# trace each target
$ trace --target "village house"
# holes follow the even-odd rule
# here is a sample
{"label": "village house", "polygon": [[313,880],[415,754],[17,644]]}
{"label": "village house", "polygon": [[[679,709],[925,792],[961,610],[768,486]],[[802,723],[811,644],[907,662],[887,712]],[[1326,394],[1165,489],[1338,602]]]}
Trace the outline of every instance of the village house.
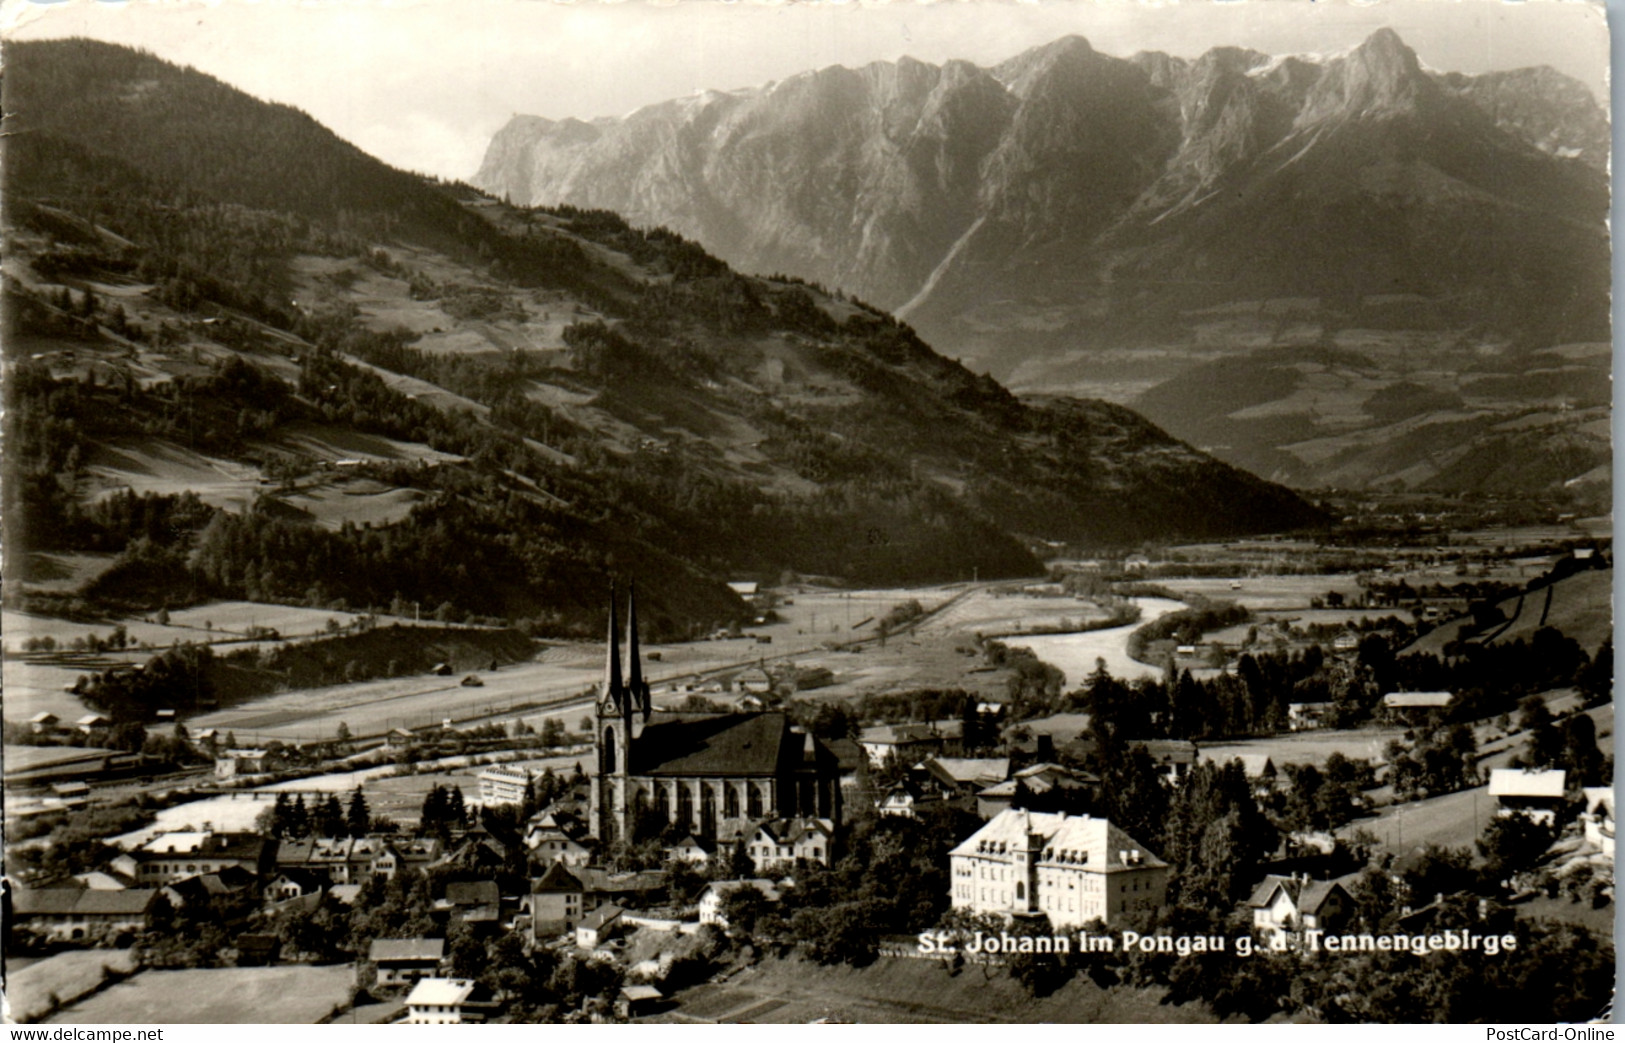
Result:
{"label": "village house", "polygon": [[687,863],[691,865],[702,866],[708,864],[716,851],[716,844],[690,833],[684,836],[680,841],[667,847],[665,851],[668,860]]}
{"label": "village house", "polygon": [[31,716],[28,721],[31,733],[37,735],[48,735],[54,733],[59,728],[60,718],[51,712],[40,712]]}
{"label": "village house", "polygon": [[14,925],[40,931],[56,942],[73,942],[93,939],[102,935],[141,930],[147,927],[151,911],[159,892],[154,888],[105,890],[82,887],[53,887],[38,889],[18,888],[11,893],[11,921]]}
{"label": "village house", "polygon": [[1197,746],[1188,740],[1147,740],[1131,742],[1130,747],[1144,746],[1149,754],[1157,771],[1172,785],[1176,785],[1188,774],[1198,757]]}
{"label": "village house", "polygon": [[620,990],[616,1003],[616,1011],[619,1016],[628,1020],[656,1013],[664,997],[658,988],[648,985],[627,985]]}
{"label": "village house", "polygon": [[141,847],[121,854],[112,860],[111,869],[135,879],[140,884],[163,883],[183,877],[218,872],[233,866],[247,871],[257,878],[274,871],[277,843],[252,833],[217,833],[210,831],[160,833]]}
{"label": "village house", "polygon": [[995,785],[1010,778],[1010,761],[1009,757],[987,758],[956,758],[931,756],[921,763],[916,774],[946,797],[969,797],[990,786]]}
{"label": "village house", "polygon": [[405,1023],[422,1025],[482,1023],[499,1012],[500,1006],[489,998],[489,993],[474,981],[467,979],[429,977],[418,980],[406,1001],[408,1016]]}
{"label": "village house", "polygon": [[1288,704],[1288,726],[1291,731],[1313,730],[1322,727],[1327,717],[1336,706],[1334,702],[1300,702]]}
{"label": "village house", "polygon": [[893,754],[907,765],[913,765],[927,755],[944,753],[950,740],[956,745],[960,736],[958,732],[950,735],[946,725],[960,722],[928,722],[923,723],[889,724],[872,726],[861,730],[858,741],[873,767],[881,767]]}
{"label": "village house", "polygon": [[623,911],[618,905],[610,904],[601,907],[585,915],[575,928],[575,942],[578,947],[589,950],[597,948],[615,936],[621,928]]}
{"label": "village house", "polygon": [[386,986],[403,984],[437,975],[445,955],[445,940],[440,938],[380,939],[372,940],[367,959],[376,966],[377,984]]}
{"label": "village house", "polygon": [[1347,921],[1355,906],[1352,895],[1337,881],[1312,881],[1302,877],[1270,874],[1254,889],[1246,904],[1252,912],[1253,925],[1267,943],[1276,944],[1278,940],[1305,930],[1338,931]]}
{"label": "village house", "polygon": [[89,713],[82,716],[76,720],[75,727],[82,733],[89,735],[93,732],[111,727],[112,721],[103,715],[96,713]]}
{"label": "village house", "polygon": [[587,865],[591,860],[591,850],[582,842],[586,831],[571,818],[548,808],[532,816],[527,823],[524,843],[530,850],[530,859],[536,863],[562,862],[568,865]]}
{"label": "village house", "polygon": [[584,884],[562,863],[554,862],[540,878],[532,882],[529,904],[533,941],[540,941],[571,931],[584,915],[586,899]]}
{"label": "village house", "polygon": [[1614,790],[1610,787],[1585,787],[1583,793],[1586,808],[1582,818],[1585,839],[1601,853],[1613,859],[1615,853]]}
{"label": "village house", "polygon": [[245,775],[258,775],[280,770],[284,765],[282,759],[264,749],[227,749],[215,757],[215,774],[217,778],[225,779]]}
{"label": "village house", "polygon": [[942,799],[940,795],[926,791],[923,787],[911,780],[905,779],[892,785],[876,802],[876,807],[879,814],[915,819],[925,808],[941,803]]}
{"label": "village house", "polygon": [[776,865],[789,864],[802,859],[827,866],[832,864],[835,828],[832,820],[812,818],[794,818],[785,820],[771,820],[761,823],[748,840],[746,849],[757,872],[763,872]]}
{"label": "village house", "polygon": [[1009,917],[1045,914],[1054,928],[1075,928],[1097,919],[1109,925],[1121,922],[1125,915],[1163,906],[1169,866],[1142,844],[1103,818],[1006,809],[951,852],[952,908]]}
{"label": "village house", "polygon": [[326,890],[330,882],[325,874],[299,866],[280,866],[265,886],[263,893],[267,903],[277,903],[312,894],[320,894]]}
{"label": "village house", "polygon": [[708,885],[699,902],[698,909],[699,922],[703,925],[710,924],[725,930],[729,926],[722,904],[728,896],[744,888],[752,888],[759,892],[768,903],[777,903],[782,897],[781,891],[773,881],[766,879],[744,879],[740,880],[715,881]]}
{"label": "village house", "polygon": [[500,892],[496,881],[487,879],[475,881],[457,881],[446,884],[445,898],[435,903],[434,910],[448,914],[450,923],[462,923],[473,929],[492,929],[500,922],[501,904]]}
{"label": "village house", "polygon": [[1039,763],[1020,770],[1010,779],[977,792],[977,812],[985,821],[1014,806],[1018,797],[1046,810],[1085,810],[1072,805],[1080,804],[1087,805],[1098,797],[1100,780],[1091,773],[1078,771],[1053,763]]}
{"label": "village house", "polygon": [[1567,775],[1562,769],[1537,770],[1533,769],[1495,769],[1490,772],[1489,795],[1497,801],[1497,816],[1522,814],[1535,821],[1549,825],[1553,823],[1564,798]]}
{"label": "village house", "polygon": [[257,882],[255,875],[236,866],[230,866],[218,872],[202,873],[173,880],[163,886],[160,891],[173,907],[180,908],[195,904],[206,905],[216,898],[233,896],[251,891]]}

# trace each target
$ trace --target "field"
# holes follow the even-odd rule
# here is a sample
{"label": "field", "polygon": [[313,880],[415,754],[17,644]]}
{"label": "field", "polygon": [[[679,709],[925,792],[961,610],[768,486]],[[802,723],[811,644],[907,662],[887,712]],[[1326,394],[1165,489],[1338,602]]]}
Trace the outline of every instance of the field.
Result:
{"label": "field", "polygon": [[1382,848],[1396,854],[1406,853],[1429,844],[1472,849],[1473,844],[1493,816],[1496,802],[1488,796],[1488,786],[1479,787],[1424,800],[1389,806],[1373,817],[1357,819],[1336,832],[1343,837],[1362,830],[1377,836]]}
{"label": "field", "polygon": [[100,483],[99,495],[106,495],[121,489],[128,489],[138,494],[150,493],[172,495],[192,491],[204,502],[221,509],[240,513],[251,504],[260,491],[258,469],[252,466],[210,457],[160,438],[132,438],[106,439],[88,454],[85,471]]}
{"label": "field", "polygon": [[919,631],[926,634],[943,631],[965,636],[984,634],[1006,634],[1021,631],[1057,629],[1075,629],[1106,618],[1106,611],[1093,601],[1061,594],[1041,595],[990,588],[971,591],[920,626]]}
{"label": "field", "polygon": [[1329,591],[1338,591],[1352,599],[1362,593],[1354,575],[1271,575],[1236,578],[1180,578],[1153,581],[1181,596],[1201,596],[1214,600],[1234,602],[1253,610],[1309,609],[1311,598],[1322,597]]}
{"label": "field", "polygon": [[10,1006],[9,1017],[14,1022],[33,1022],[50,1007],[52,994],[61,1000],[70,1001],[100,984],[104,977],[104,968],[127,971],[134,967],[131,950],[105,950],[89,949],[65,951],[20,967],[8,959],[5,986],[6,999]]}
{"label": "field", "polygon": [[718,1022],[729,1023],[803,1024],[822,1019],[843,1023],[892,1024],[1051,1024],[1124,1023],[1161,1024],[1213,1023],[1217,1020],[1204,1004],[1164,1004],[1161,989],[1102,989],[1081,975],[1047,998],[1032,998],[1002,970],[970,966],[955,975],[935,959],[882,959],[866,968],[823,967],[799,960],[769,960],[745,970],[729,981],[706,984],[677,994],[678,1007],[651,1020],[672,1023]]}
{"label": "field", "polygon": [[1161,616],[1184,607],[1182,603],[1162,598],[1133,598],[1142,611],[1140,622],[1124,626],[1072,634],[1013,637],[1004,640],[1010,646],[1030,649],[1042,660],[1064,672],[1066,687],[1079,687],[1095,669],[1098,660],[1103,660],[1109,673],[1115,678],[1161,677],[1162,669],[1129,658],[1125,646],[1127,638],[1135,629]]}
{"label": "field", "polygon": [[1338,752],[1351,759],[1384,760],[1383,751],[1389,741],[1403,735],[1403,728],[1375,729],[1323,730],[1289,733],[1270,738],[1246,740],[1202,746],[1202,753],[1223,760],[1246,754],[1267,754],[1277,766],[1290,763],[1311,764],[1321,769],[1332,753]]}
{"label": "field", "polygon": [[[1551,608],[1546,614],[1545,625],[1554,627],[1578,641],[1584,651],[1593,652],[1613,631],[1612,604],[1613,569],[1595,569],[1568,576],[1551,586]],[[1520,614],[1516,595],[1497,604],[1505,616],[1513,624],[1494,638],[1496,643],[1530,639],[1541,624],[1542,612],[1545,607],[1546,591],[1540,590],[1526,597]],[[1458,638],[1464,623],[1449,623],[1425,635],[1404,651],[1409,652],[1425,651],[1438,654],[1446,644]]]}
{"label": "field", "polygon": [[50,1024],[314,1024],[347,999],[355,974],[349,964],[326,966],[290,965],[259,968],[149,970],[111,987],[49,1019]]}

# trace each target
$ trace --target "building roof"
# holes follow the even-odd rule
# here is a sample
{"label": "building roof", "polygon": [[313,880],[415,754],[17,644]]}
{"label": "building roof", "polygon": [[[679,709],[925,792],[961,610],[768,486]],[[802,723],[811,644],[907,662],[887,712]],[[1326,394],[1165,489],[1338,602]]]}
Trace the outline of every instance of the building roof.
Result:
{"label": "building roof", "polygon": [[804,818],[775,819],[763,821],[757,828],[757,834],[766,833],[768,837],[778,843],[794,844],[810,834],[828,837],[833,835],[833,821],[808,817]]}
{"label": "building roof", "polygon": [[157,889],[134,889],[110,890],[81,887],[55,887],[38,889],[16,889],[12,897],[14,915],[143,915],[149,910],[158,893]]}
{"label": "building roof", "polygon": [[576,867],[573,872],[581,881],[585,891],[604,894],[624,894],[641,893],[662,889],[666,883],[666,876],[663,871],[653,870],[625,873],[612,873],[606,869],[598,867]]}
{"label": "building roof", "polygon": [[[800,761],[806,736],[791,733],[789,716],[781,712],[717,714],[654,714],[633,748],[629,773],[636,776],[763,776],[776,774],[782,764]],[[821,744],[815,744],[815,754],[835,771],[835,757]]]}
{"label": "building roof", "polygon": [[861,747],[850,738],[840,738],[823,740],[824,744],[835,757],[837,765],[842,772],[855,772],[868,760]]}
{"label": "building roof", "polygon": [[1586,804],[1586,813],[1595,814],[1601,810],[1611,819],[1614,814],[1614,790],[1610,787],[1585,787],[1583,791]]}
{"label": "building roof", "polygon": [[[1007,853],[1029,834],[1041,839],[1041,864],[1086,866],[1094,871],[1109,872],[1167,865],[1144,845],[1105,819],[1095,817],[1005,809],[952,851],[951,855],[974,857],[981,855]],[[1135,864],[1125,863],[1123,855],[1139,852],[1139,861]]]}
{"label": "building roof", "polygon": [[445,1006],[460,1006],[469,999],[474,990],[474,982],[467,979],[439,978],[423,978],[418,981],[406,999],[407,1007]]}
{"label": "building roof", "polygon": [[931,741],[946,738],[958,738],[962,731],[962,723],[957,721],[890,724],[870,726],[862,730],[858,741],[863,744],[900,745]]}
{"label": "building roof", "polygon": [[620,995],[628,1001],[634,1002],[658,1000],[664,997],[659,989],[648,985],[626,985],[620,991]]}
{"label": "building roof", "polygon": [[386,939],[381,938],[372,940],[367,958],[375,963],[386,961],[417,960],[433,960],[438,961],[444,957],[445,940],[439,938]]}
{"label": "building roof", "polygon": [[494,905],[500,903],[500,891],[496,881],[492,880],[449,882],[446,887],[446,900],[454,906],[473,906]]}
{"label": "building roof", "polygon": [[1562,798],[1565,789],[1566,772],[1560,769],[1540,770],[1506,769],[1495,769],[1490,772],[1489,795],[1493,797],[1521,797]]}
{"label": "building roof", "polygon": [[599,929],[621,917],[623,910],[618,905],[610,904],[601,907],[589,914],[581,921],[580,926],[589,929]]}
{"label": "building roof", "polygon": [[925,769],[932,774],[958,785],[986,785],[1004,780],[1009,777],[1010,761],[1009,757],[993,758],[970,758],[930,757],[924,764]]}
{"label": "building roof", "polygon": [[29,718],[29,722],[40,724],[57,723],[60,719],[58,716],[47,711],[43,711],[33,715]]}
{"label": "building roof", "polygon": [[1344,887],[1336,881],[1300,880],[1270,873],[1254,890],[1246,903],[1253,908],[1265,908],[1272,904],[1278,891],[1284,891],[1299,913],[1316,915],[1335,891],[1341,891],[1346,899],[1350,897]]}
{"label": "building roof", "polygon": [[562,862],[554,862],[540,878],[534,881],[531,886],[532,893],[561,893],[570,892],[579,893],[585,890],[582,881],[567,869]]}
{"label": "building roof", "polygon": [[1450,692],[1397,692],[1384,695],[1382,704],[1388,708],[1446,708],[1453,697]]}

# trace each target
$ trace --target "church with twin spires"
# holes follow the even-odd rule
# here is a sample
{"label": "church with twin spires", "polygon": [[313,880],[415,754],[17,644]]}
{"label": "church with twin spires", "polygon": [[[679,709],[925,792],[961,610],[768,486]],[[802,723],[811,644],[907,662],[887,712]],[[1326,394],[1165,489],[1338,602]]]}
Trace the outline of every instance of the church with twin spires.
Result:
{"label": "church with twin spires", "polygon": [[644,679],[639,649],[635,591],[629,591],[624,670],[614,590],[612,586],[604,678],[595,708],[595,764],[590,793],[591,834],[603,843],[643,839],[671,826],[713,842],[749,835],[762,820],[805,817],[841,822],[840,777],[836,757],[824,744],[798,726],[782,711],[719,713],[674,713],[654,709],[649,682]]}

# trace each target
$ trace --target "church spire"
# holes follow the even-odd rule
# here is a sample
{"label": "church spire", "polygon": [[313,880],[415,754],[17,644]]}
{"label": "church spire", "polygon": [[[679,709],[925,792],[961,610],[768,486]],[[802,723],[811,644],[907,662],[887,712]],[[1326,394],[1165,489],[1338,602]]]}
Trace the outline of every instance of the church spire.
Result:
{"label": "church spire", "polygon": [[605,669],[604,694],[619,701],[623,687],[622,680],[620,649],[614,583],[612,579],[610,586],[610,602],[608,632],[608,649]]}
{"label": "church spire", "polygon": [[641,711],[646,719],[650,711],[648,688],[642,677],[636,609],[635,582],[629,585],[629,602],[627,632],[628,658],[628,678],[627,685],[629,696],[628,703],[629,709]]}
{"label": "church spire", "polygon": [[642,682],[638,638],[635,593],[635,581],[629,585],[629,600],[627,634],[628,658],[628,686],[635,694]]}

